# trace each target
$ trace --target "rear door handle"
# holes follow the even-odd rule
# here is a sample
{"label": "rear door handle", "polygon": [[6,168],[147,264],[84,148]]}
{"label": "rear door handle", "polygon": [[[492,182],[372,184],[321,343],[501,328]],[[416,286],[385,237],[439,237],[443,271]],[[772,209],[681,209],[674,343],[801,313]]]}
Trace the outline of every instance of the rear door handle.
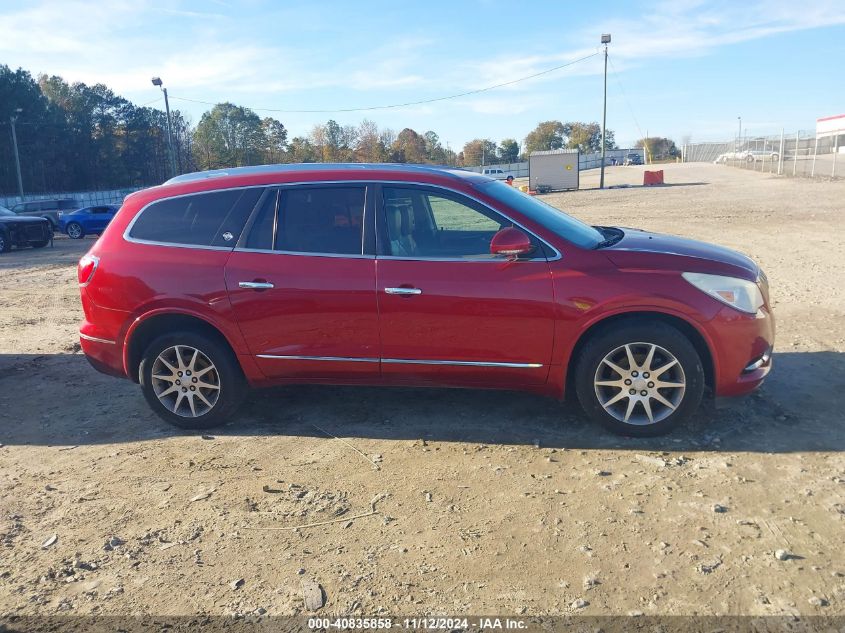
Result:
{"label": "rear door handle", "polygon": [[238,284],[241,289],[250,289],[259,290],[270,289],[274,288],[274,284],[270,282],[248,281],[242,281]]}
{"label": "rear door handle", "polygon": [[422,290],[417,288],[395,287],[391,288],[389,287],[384,289],[386,294],[407,296],[418,295],[422,294]]}

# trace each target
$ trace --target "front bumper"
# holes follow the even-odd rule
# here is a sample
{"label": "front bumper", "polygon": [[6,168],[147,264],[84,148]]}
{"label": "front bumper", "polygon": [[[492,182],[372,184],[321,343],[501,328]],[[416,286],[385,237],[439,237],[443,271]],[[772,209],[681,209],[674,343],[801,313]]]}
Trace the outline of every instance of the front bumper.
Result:
{"label": "front bumper", "polygon": [[774,344],[775,330],[774,316],[768,307],[761,308],[756,315],[747,315],[725,306],[707,326],[708,334],[711,338],[714,366],[714,391],[716,396],[737,396],[747,394],[760,386],[772,368],[772,352]]}

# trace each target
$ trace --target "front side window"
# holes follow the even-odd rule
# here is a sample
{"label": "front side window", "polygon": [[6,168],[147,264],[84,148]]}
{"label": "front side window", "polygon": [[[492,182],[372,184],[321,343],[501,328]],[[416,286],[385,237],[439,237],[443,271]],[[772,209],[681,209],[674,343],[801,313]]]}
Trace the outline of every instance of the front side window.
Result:
{"label": "front side window", "polygon": [[154,202],[141,212],[130,229],[129,237],[138,240],[169,244],[196,246],[234,247],[246,221],[262,193],[262,188],[248,188],[186,195]]}
{"label": "front side window", "polygon": [[284,187],[276,191],[270,191],[264,199],[244,243],[245,248],[312,254],[362,255],[363,251],[364,216],[366,189],[360,186]]}
{"label": "front side window", "polygon": [[490,244],[493,237],[500,229],[513,225],[510,221],[490,210],[458,195],[421,189],[385,187],[383,191],[386,232],[383,242],[383,251],[392,256],[413,258],[474,259],[486,259],[491,257]]}
{"label": "front side window", "polygon": [[602,242],[604,237],[598,230],[537,199],[536,197],[525,194],[516,188],[499,181],[493,181],[476,185],[478,190],[510,208],[514,209],[523,215],[576,245],[586,249],[592,249]]}

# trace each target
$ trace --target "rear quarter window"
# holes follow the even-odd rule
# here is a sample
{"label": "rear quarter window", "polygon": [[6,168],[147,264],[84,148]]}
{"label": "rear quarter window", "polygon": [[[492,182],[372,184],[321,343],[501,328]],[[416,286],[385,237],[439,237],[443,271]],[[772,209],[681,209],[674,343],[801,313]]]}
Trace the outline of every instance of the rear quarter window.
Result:
{"label": "rear quarter window", "polygon": [[192,194],[153,202],[139,213],[129,231],[128,237],[133,240],[166,244],[194,246],[209,246],[234,248],[249,216],[263,191],[261,187]]}

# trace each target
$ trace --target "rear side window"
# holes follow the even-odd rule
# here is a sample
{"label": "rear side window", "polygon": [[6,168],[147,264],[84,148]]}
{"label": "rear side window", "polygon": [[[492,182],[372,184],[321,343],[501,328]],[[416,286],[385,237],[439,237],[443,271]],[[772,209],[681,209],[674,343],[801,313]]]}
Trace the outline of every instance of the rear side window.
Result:
{"label": "rear side window", "polygon": [[266,196],[244,243],[246,248],[283,251],[299,253],[356,255],[363,254],[363,235],[365,196],[365,187],[354,186],[344,187],[299,187],[279,190],[276,194]]}
{"label": "rear side window", "polygon": [[234,247],[246,221],[262,193],[262,188],[249,188],[188,195],[154,202],[141,212],[130,229],[129,235],[131,239],[170,244],[201,246]]}

